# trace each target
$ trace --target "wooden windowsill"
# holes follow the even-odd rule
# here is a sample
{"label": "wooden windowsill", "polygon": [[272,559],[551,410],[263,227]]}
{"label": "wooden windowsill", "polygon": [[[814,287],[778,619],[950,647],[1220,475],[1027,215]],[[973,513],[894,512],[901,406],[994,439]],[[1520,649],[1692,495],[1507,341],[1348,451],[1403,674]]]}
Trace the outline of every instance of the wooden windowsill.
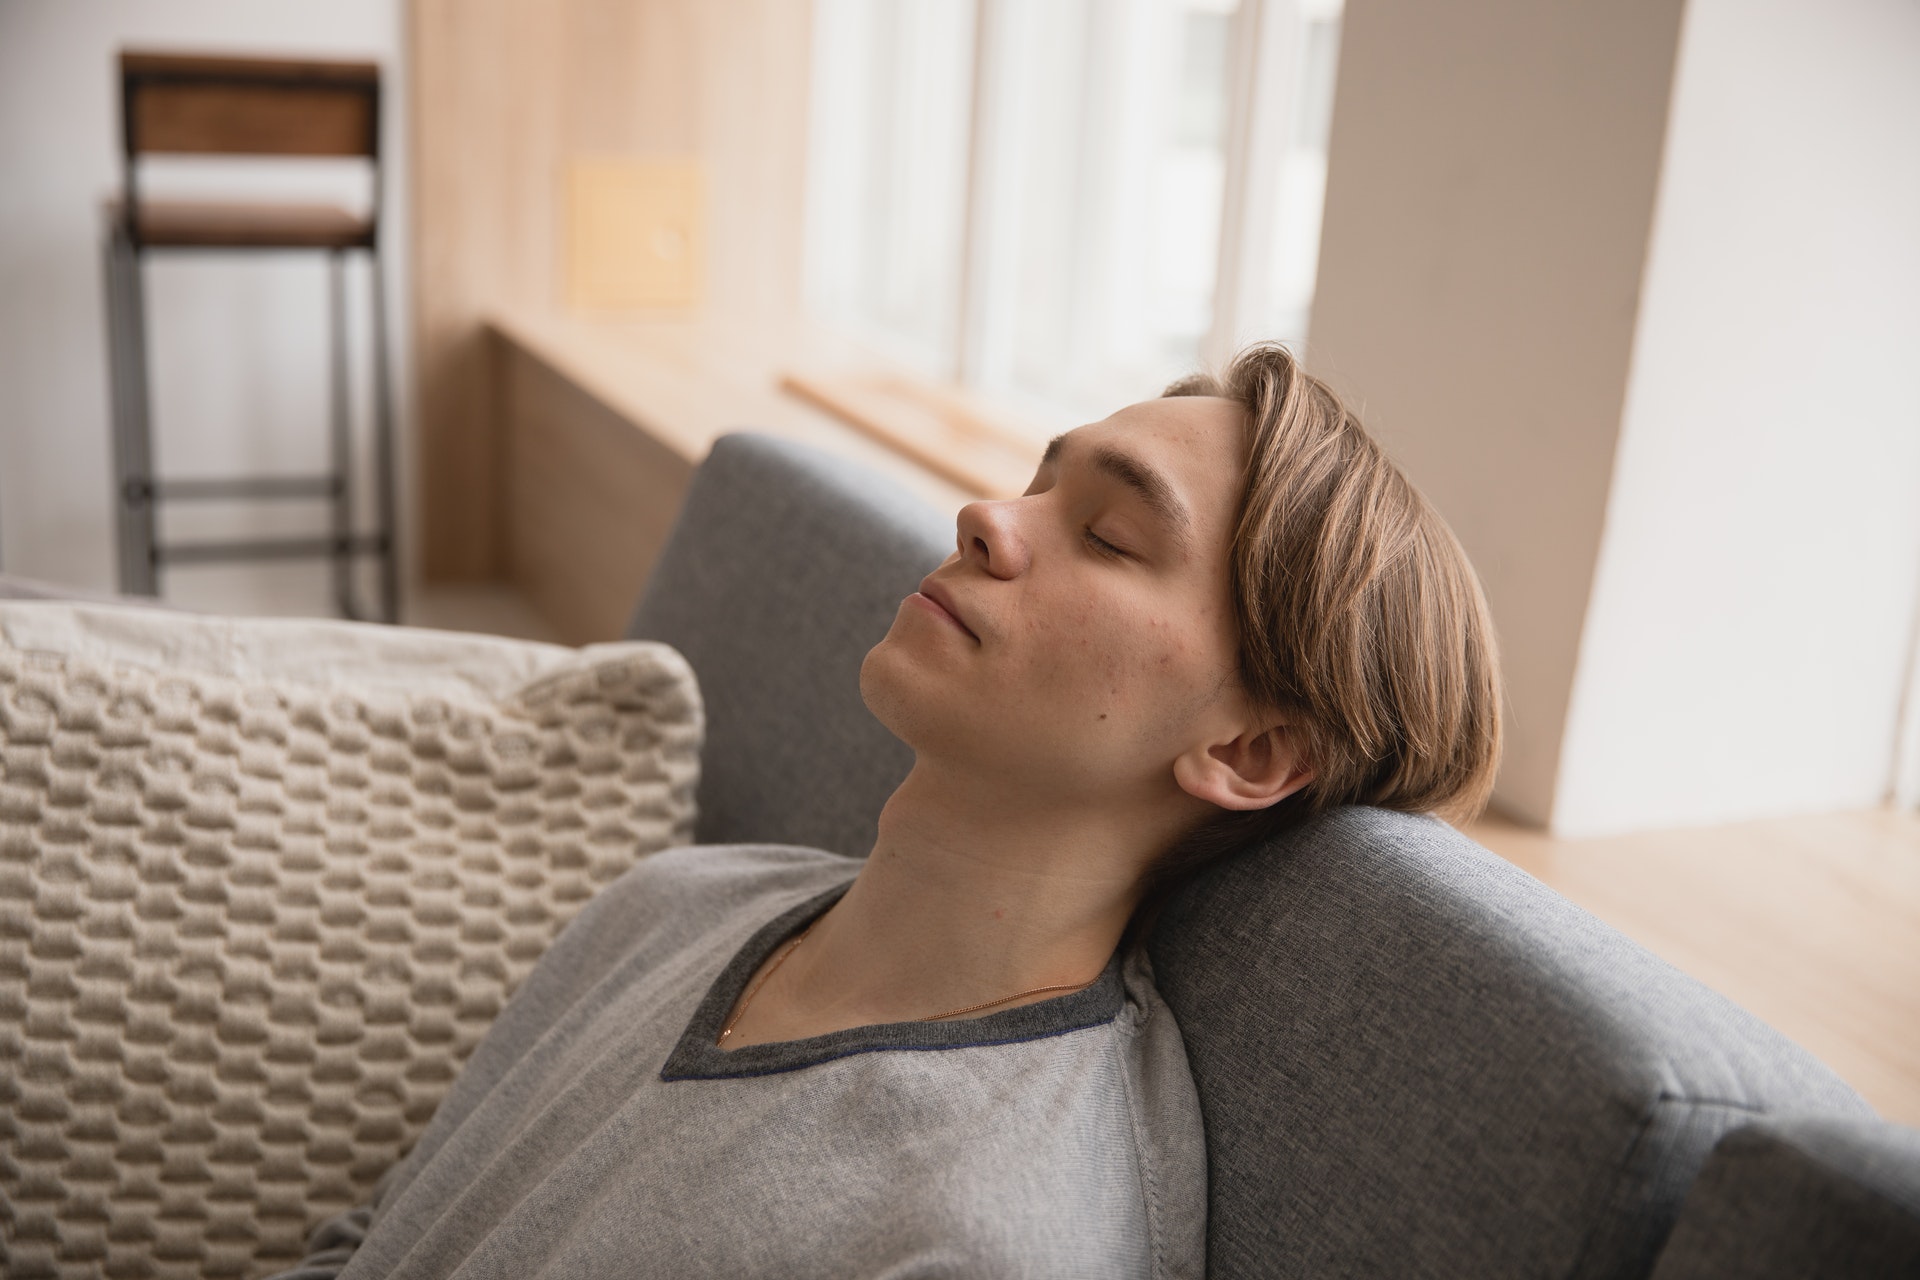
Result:
{"label": "wooden windowsill", "polygon": [[999,416],[958,389],[940,385],[915,375],[888,371],[837,372],[811,369],[790,371],[781,378],[782,389],[821,408],[960,487],[985,497],[1012,497],[1024,491],[1038,462],[1042,436],[1037,428]]}
{"label": "wooden windowsill", "polygon": [[701,461],[719,435],[744,428],[807,441],[893,474],[931,503],[950,512],[977,498],[1014,496],[1025,490],[1043,446],[1036,428],[1004,417],[958,392],[887,366],[825,335],[804,333],[771,340],[719,330],[697,319],[603,319],[555,311],[514,310],[488,316],[490,330],[552,368],[693,465]]}

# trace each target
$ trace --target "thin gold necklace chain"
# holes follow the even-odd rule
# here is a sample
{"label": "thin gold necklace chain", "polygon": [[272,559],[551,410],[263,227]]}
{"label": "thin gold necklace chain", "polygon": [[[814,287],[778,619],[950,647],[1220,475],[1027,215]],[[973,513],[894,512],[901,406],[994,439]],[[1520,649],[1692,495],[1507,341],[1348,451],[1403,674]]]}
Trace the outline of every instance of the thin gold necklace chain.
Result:
{"label": "thin gold necklace chain", "polygon": [[[810,925],[786,945],[774,962],[750,988],[719,1034],[718,1042],[722,1042],[730,1035],[758,992],[773,976],[792,953],[810,934],[813,924]],[[921,1022],[930,1022],[981,1011],[1030,996],[1052,992],[1081,990],[1098,980],[1097,976],[1077,984],[1060,984],[1038,987],[994,1000],[916,1019]]]}

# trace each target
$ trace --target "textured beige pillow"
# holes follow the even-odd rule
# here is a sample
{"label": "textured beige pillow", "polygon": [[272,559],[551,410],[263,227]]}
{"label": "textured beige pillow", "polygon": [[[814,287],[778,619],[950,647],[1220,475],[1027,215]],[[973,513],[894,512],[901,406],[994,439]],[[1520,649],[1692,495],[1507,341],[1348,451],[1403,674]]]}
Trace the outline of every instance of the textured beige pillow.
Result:
{"label": "textured beige pillow", "polygon": [[666,645],[630,642],[580,650],[345,623],[216,619],[107,606],[0,603],[0,1271],[9,1276],[257,1276],[296,1262],[313,1223],[367,1198],[376,1179],[410,1147],[498,1010],[586,899],[648,852],[691,841],[703,717],[692,670]]}

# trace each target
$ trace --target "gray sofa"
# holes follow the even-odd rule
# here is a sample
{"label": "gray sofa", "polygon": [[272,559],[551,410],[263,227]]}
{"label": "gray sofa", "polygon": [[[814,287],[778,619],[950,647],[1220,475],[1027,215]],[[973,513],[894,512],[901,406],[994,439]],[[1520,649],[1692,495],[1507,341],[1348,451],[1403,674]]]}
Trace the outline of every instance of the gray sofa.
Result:
{"label": "gray sofa", "polygon": [[[1883,1121],[1825,1067],[1774,1031],[1438,821],[1353,808],[1220,865],[1172,902],[1149,941],[1161,988],[1181,1021],[1203,1106],[1209,1153],[1209,1273],[1225,1277],[1436,1276],[1656,1277],[1920,1275],[1920,1134]],[[630,626],[632,637],[672,643],[698,674],[708,715],[696,837],[701,842],[785,840],[862,855],[872,846],[879,809],[912,760],[860,703],[857,669],[916,583],[953,547],[953,524],[867,470],[802,446],[744,432],[722,438],[696,474],[684,509]],[[68,593],[0,578],[0,596]]]}
{"label": "gray sofa", "polygon": [[[1439,821],[1353,808],[1239,856],[1193,885],[1169,908],[1149,942],[1161,987],[1181,1021],[1204,1108],[1210,1163],[1209,1271],[1226,1277],[1428,1276],[1687,1277],[1909,1274],[1920,1262],[1920,1135],[1885,1122],[1822,1064],[1774,1030]],[[865,855],[878,811],[912,760],[860,703],[857,670],[907,592],[954,547],[954,526],[874,473],[802,446],[744,432],[722,438],[700,469],[628,634],[674,644],[699,674],[709,714],[697,838],[703,842],[785,840]],[[1854,1245],[1808,1271],[1807,1251],[1837,1233]]]}

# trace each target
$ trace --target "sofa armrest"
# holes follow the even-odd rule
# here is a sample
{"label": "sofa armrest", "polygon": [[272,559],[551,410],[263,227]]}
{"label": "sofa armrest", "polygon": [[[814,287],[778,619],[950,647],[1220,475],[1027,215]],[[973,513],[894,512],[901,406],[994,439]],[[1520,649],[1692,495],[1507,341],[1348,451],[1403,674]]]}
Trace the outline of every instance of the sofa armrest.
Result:
{"label": "sofa armrest", "polygon": [[1760,1280],[1816,1276],[1837,1279],[1920,1275],[1920,1131],[1873,1119],[1803,1116],[1747,1124],[1721,1139],[1685,1200],[1682,1211],[1654,1272],[1653,1280],[1697,1280],[1735,1275]]}

